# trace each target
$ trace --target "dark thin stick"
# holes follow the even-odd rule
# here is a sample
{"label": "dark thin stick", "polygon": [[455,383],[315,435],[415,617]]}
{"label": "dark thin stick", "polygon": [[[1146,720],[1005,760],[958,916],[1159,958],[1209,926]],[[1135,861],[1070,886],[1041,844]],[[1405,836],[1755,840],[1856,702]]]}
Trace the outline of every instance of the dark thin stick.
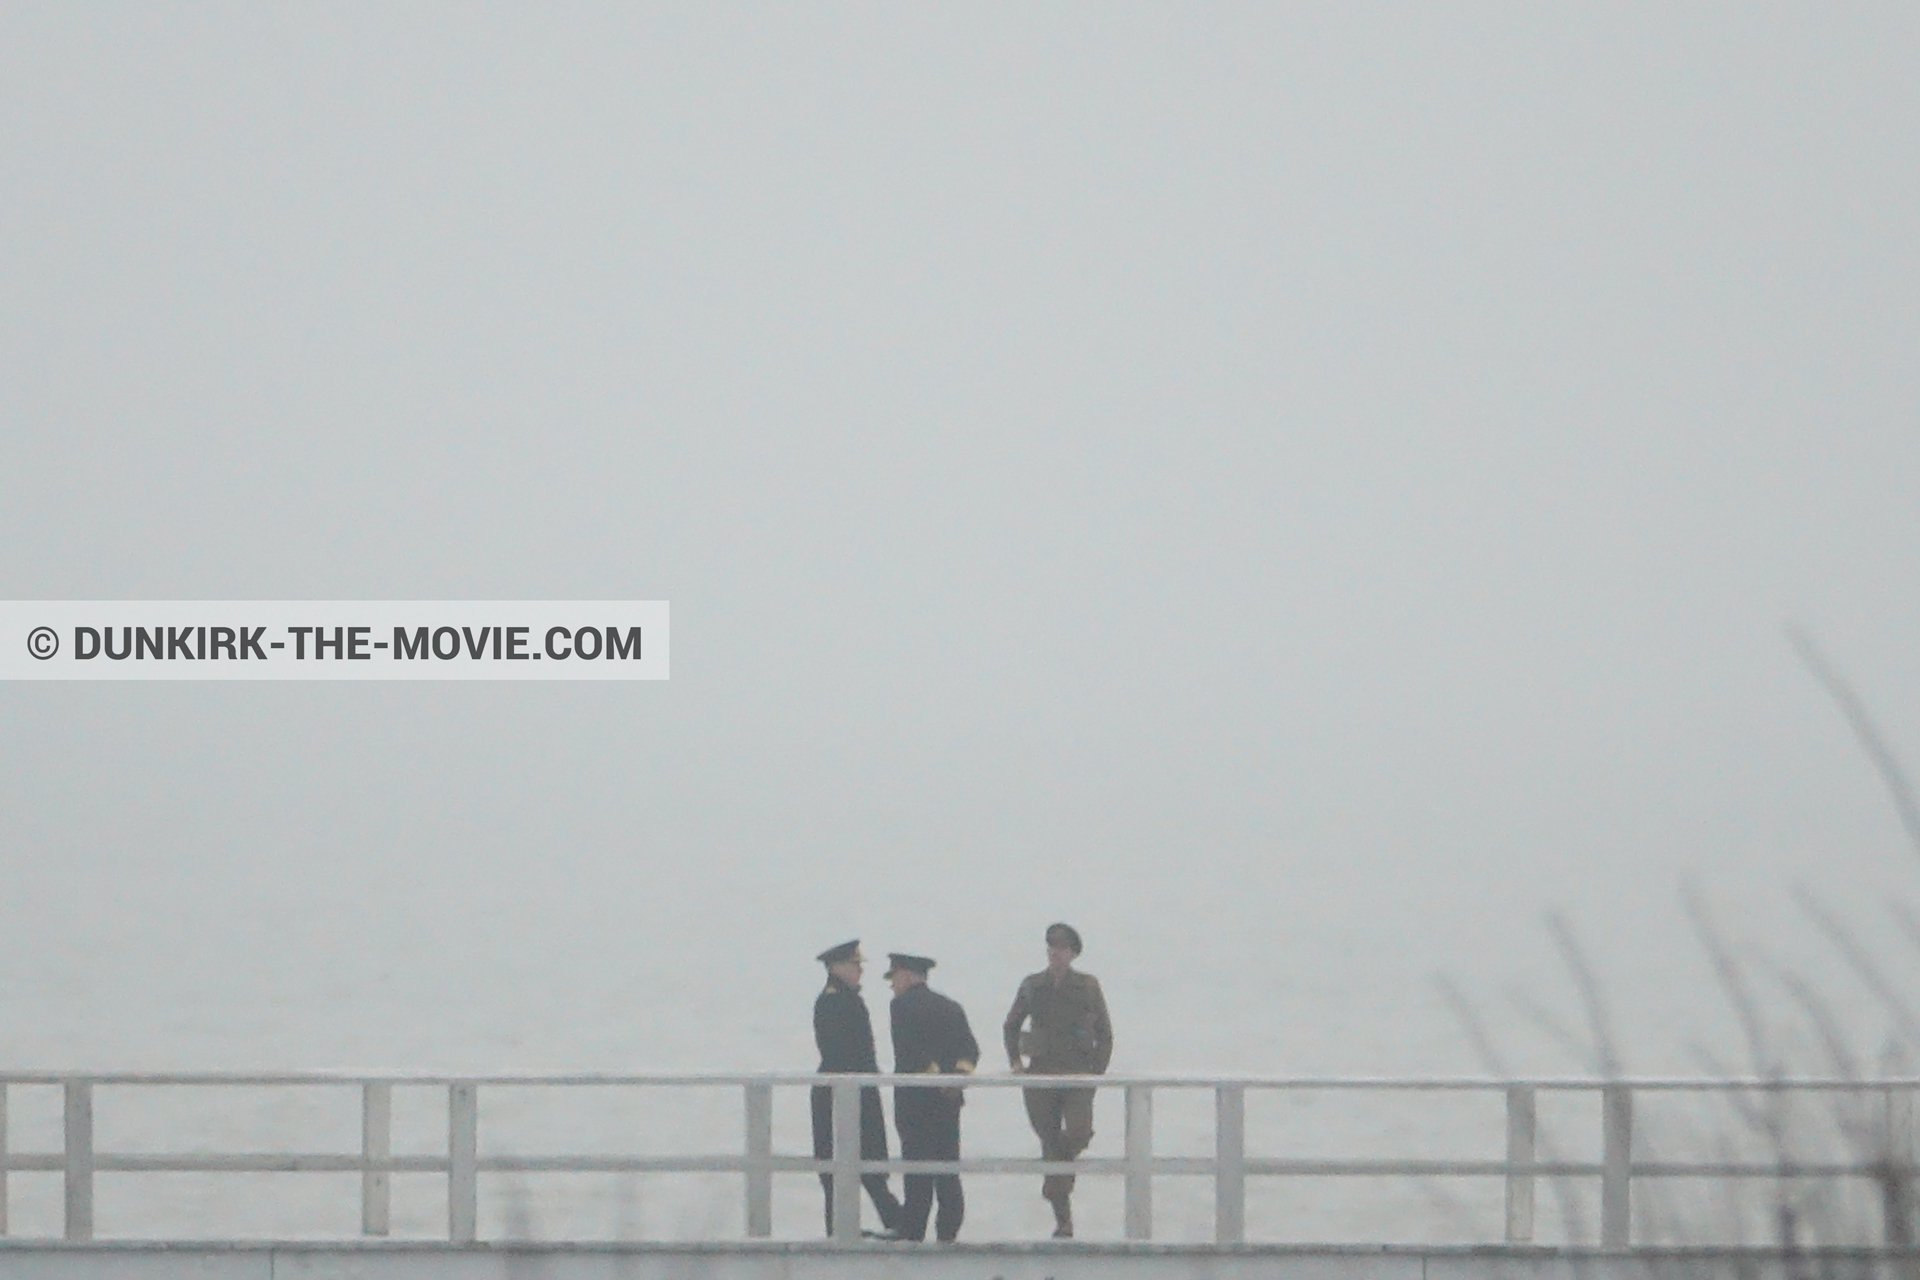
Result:
{"label": "dark thin stick", "polygon": [[1782,1066],[1770,1051],[1768,1029],[1761,1015],[1758,1002],[1729,945],[1721,934],[1695,884],[1689,881],[1682,885],[1683,905],[1701,945],[1707,952],[1717,977],[1736,1014],[1746,1041],[1754,1073],[1763,1078],[1776,1078],[1783,1074]]}
{"label": "dark thin stick", "polygon": [[[1786,1070],[1773,1044],[1755,992],[1695,884],[1685,883],[1682,890],[1685,909],[1698,939],[1708,954],[1722,988],[1736,1014],[1746,1040],[1754,1073],[1763,1078],[1781,1078]],[[1790,1161],[1788,1126],[1789,1099],[1781,1093],[1754,1100],[1750,1112],[1744,1116],[1750,1126],[1760,1133],[1776,1166],[1782,1167]]]}
{"label": "dark thin stick", "polygon": [[1886,905],[1894,920],[1909,943],[1920,950],[1920,919],[1907,904],[1897,899],[1889,899]]}
{"label": "dark thin stick", "polygon": [[1920,1039],[1920,1022],[1904,1002],[1898,991],[1860,947],[1843,925],[1802,885],[1795,885],[1792,891],[1795,901],[1848,962],[1870,991],[1899,1023],[1902,1033],[1912,1039]]}
{"label": "dark thin stick", "polygon": [[1916,853],[1920,853],[1920,802],[1909,779],[1859,697],[1826,659],[1809,634],[1790,622],[1785,628],[1787,636],[1799,657],[1840,708],[1861,745],[1873,763],[1892,799],[1908,838]]}
{"label": "dark thin stick", "polygon": [[[1513,1076],[1477,1008],[1466,994],[1446,975],[1436,975],[1436,984],[1490,1074],[1511,1080]],[[1549,1178],[1548,1189],[1560,1211],[1564,1239],[1572,1244],[1584,1238],[1584,1225],[1577,1194],[1567,1178]],[[1545,1130],[1536,1133],[1536,1158],[1547,1163],[1556,1163],[1561,1155]],[[1570,1041],[1575,1056],[1580,1057],[1583,1051],[1576,1038]],[[1550,1033],[1557,1029],[1549,1026]]]}
{"label": "dark thin stick", "polygon": [[[1749,1129],[1763,1131],[1768,1130],[1768,1123],[1763,1112],[1764,1102],[1736,1091],[1723,1095],[1723,1100]],[[1700,1065],[1703,1075],[1725,1079],[1737,1078],[1738,1073],[1699,1042],[1689,1042],[1689,1055]]]}
{"label": "dark thin stick", "polygon": [[1830,1072],[1842,1079],[1862,1079],[1861,1064],[1847,1045],[1842,1030],[1832,1016],[1830,1004],[1803,978],[1789,970],[1775,969],[1775,978],[1784,986],[1813,1026],[1828,1059]]}
{"label": "dark thin stick", "polygon": [[1516,1009],[1554,1043],[1567,1052],[1574,1061],[1597,1074],[1605,1074],[1601,1060],[1597,1058],[1591,1045],[1583,1041],[1579,1035],[1560,1021],[1553,1013],[1520,988],[1509,986],[1502,990]]}
{"label": "dark thin stick", "polygon": [[1436,975],[1435,980],[1443,999],[1461,1025],[1471,1046],[1490,1075],[1500,1078],[1511,1078],[1511,1074],[1479,1012],[1454,982],[1446,975]]}
{"label": "dark thin stick", "polygon": [[1548,915],[1547,924],[1563,960],[1574,979],[1583,1004],[1601,1074],[1608,1079],[1617,1079],[1623,1074],[1622,1061],[1617,1049],[1609,1012],[1597,978],[1582,949],[1569,921],[1556,910]]}

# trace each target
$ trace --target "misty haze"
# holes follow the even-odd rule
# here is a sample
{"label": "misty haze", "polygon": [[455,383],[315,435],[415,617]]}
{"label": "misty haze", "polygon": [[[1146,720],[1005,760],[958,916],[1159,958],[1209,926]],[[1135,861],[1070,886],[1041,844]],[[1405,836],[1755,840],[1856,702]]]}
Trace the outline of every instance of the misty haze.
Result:
{"label": "misty haze", "polygon": [[[999,1025],[1052,920],[1074,924],[1112,1012],[1115,1072],[1416,1077],[1489,1073],[1436,978],[1457,984],[1518,1072],[1593,1073],[1526,1009],[1582,1018],[1545,917],[1559,909],[1592,957],[1634,1073],[1748,1071],[1738,1027],[1682,907],[1689,877],[1733,943],[1806,973],[1870,1064],[1895,1029],[1792,898],[1804,884],[1909,986],[1918,957],[1882,909],[1920,887],[1920,866],[1875,768],[1782,629],[1803,626],[1863,697],[1899,759],[1920,765],[1920,24],[1909,5],[840,7],[10,6],[0,34],[0,599],[670,600],[676,652],[670,681],[602,684],[6,684],[0,692],[0,1055],[13,1070],[810,1071],[822,947],[929,955],[1000,1072]],[[489,1180],[481,1232],[654,1238],[739,1235],[737,1178]],[[103,1234],[353,1234],[357,1183],[187,1176],[101,1185]],[[1324,1101],[1254,1116],[1264,1151],[1499,1155],[1499,1107]],[[1409,1180],[1268,1189],[1280,1238],[1389,1240],[1497,1234],[1498,1187],[1451,1205]],[[258,1096],[236,1113],[201,1097],[101,1114],[101,1143],[357,1145],[353,1098]],[[497,1140],[512,1150],[691,1150],[739,1141],[736,1094],[620,1111],[508,1101]],[[967,1239],[1037,1237],[1046,1213],[1027,1177],[971,1179]],[[967,1106],[968,1153],[1035,1154],[1016,1094],[994,1089]],[[59,1234],[58,1176],[12,1175],[14,1234]],[[59,1097],[16,1089],[10,1145],[58,1149]],[[395,1177],[395,1234],[445,1234],[445,1192]],[[777,1235],[817,1239],[821,1193],[810,1174],[778,1181]],[[445,1097],[397,1101],[396,1143],[445,1144]],[[1205,1187],[1160,1192],[1169,1237],[1209,1238]],[[1085,1180],[1084,1234],[1119,1235],[1116,1180]],[[1166,1148],[1203,1147],[1213,1113],[1166,1104]],[[806,1149],[805,1103],[789,1092],[775,1118],[781,1149]],[[1102,1097],[1092,1155],[1119,1151],[1119,1100]],[[887,1064],[887,988],[871,963],[865,993]]]}

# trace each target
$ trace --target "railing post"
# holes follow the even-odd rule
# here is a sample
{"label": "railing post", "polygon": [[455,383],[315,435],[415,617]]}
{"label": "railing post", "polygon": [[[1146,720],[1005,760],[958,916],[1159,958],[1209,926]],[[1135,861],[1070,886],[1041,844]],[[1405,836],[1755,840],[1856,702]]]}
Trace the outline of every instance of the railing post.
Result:
{"label": "railing post", "polygon": [[1512,1244],[1530,1243],[1533,1239],[1535,1203],[1535,1176],[1531,1171],[1522,1173],[1517,1167],[1534,1165],[1536,1158],[1536,1092],[1532,1085],[1512,1085],[1506,1089],[1506,1160],[1508,1168],[1505,1178],[1506,1242]]}
{"label": "railing post", "polygon": [[390,1176],[388,1170],[371,1168],[373,1162],[389,1160],[391,1155],[391,1117],[392,1085],[384,1082],[368,1082],[363,1085],[362,1182],[362,1232],[370,1236],[387,1236],[390,1230]]}
{"label": "railing post", "polygon": [[92,1084],[87,1081],[67,1081],[64,1087],[64,1126],[65,1238],[70,1241],[90,1241],[94,1236],[94,1166]]}
{"label": "railing post", "polygon": [[0,1238],[9,1233],[8,1214],[8,1145],[7,1122],[8,1084],[0,1082]]}
{"label": "railing post", "polygon": [[472,1243],[477,1237],[477,1086],[472,1083],[452,1083],[449,1092],[449,1238],[454,1243]]}
{"label": "railing post", "polygon": [[766,1238],[772,1235],[772,1144],[773,1090],[769,1083],[747,1083],[744,1088],[746,1157],[745,1186],[745,1229],[748,1238]]}
{"label": "railing post", "polygon": [[1603,1132],[1603,1152],[1601,1226],[1601,1243],[1604,1248],[1626,1249],[1631,1243],[1631,1202],[1632,1090],[1627,1084],[1611,1083],[1602,1088]]}
{"label": "railing post", "polygon": [[1239,1244],[1245,1239],[1245,1093],[1243,1084],[1216,1085],[1216,1153],[1215,1166],[1216,1244]]}
{"label": "railing post", "polygon": [[1152,1086],[1143,1084],[1127,1084],[1124,1089],[1126,1118],[1125,1139],[1125,1237],[1130,1240],[1150,1240],[1152,1236],[1152,1170],[1153,1150],[1152,1127]]}
{"label": "railing post", "polygon": [[859,1166],[861,1148],[859,1086],[850,1080],[840,1079],[832,1085],[833,1177],[833,1224],[832,1237],[838,1244],[860,1240],[860,1202],[861,1188]]}

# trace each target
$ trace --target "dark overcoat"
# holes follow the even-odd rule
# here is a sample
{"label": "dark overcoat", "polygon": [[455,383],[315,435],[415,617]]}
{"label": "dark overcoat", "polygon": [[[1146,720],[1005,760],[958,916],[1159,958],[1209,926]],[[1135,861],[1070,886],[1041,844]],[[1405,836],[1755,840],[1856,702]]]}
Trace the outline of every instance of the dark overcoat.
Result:
{"label": "dark overcoat", "polygon": [[[962,1007],[957,1002],[918,983],[893,998],[890,1011],[896,1074],[973,1072],[981,1053]],[[905,1142],[910,1131],[930,1122],[937,1125],[943,1116],[953,1116],[964,1100],[963,1092],[917,1087],[895,1087],[895,1120]]]}
{"label": "dark overcoat", "polygon": [[[858,989],[830,976],[813,1009],[814,1031],[820,1058],[820,1073],[878,1073],[877,1055],[868,1008]],[[879,1090],[865,1087],[860,1092],[860,1152],[862,1159],[887,1159],[889,1154]],[[825,1160],[833,1155],[832,1124],[832,1090],[826,1086],[810,1091],[814,1157]]]}

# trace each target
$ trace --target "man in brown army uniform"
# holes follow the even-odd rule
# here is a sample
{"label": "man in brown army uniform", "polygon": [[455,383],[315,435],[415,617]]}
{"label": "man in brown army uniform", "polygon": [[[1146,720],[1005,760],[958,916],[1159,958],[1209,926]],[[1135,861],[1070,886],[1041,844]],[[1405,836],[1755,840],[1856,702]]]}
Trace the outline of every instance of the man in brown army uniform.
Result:
{"label": "man in brown army uniform", "polygon": [[[1047,968],[1023,979],[1002,1029],[1011,1070],[1017,1073],[1068,1075],[1104,1074],[1113,1052],[1112,1028],[1099,980],[1071,967],[1083,948],[1079,933],[1069,925],[1057,922],[1046,929]],[[1030,1121],[1041,1142],[1043,1160],[1073,1161],[1087,1148],[1093,1135],[1093,1090],[1081,1088],[1031,1088],[1023,1091]],[[1052,1205],[1056,1220],[1055,1239],[1073,1237],[1070,1197],[1076,1181],[1072,1174],[1048,1174],[1043,1181],[1042,1194]],[[1031,1029],[1023,1035],[1023,1026],[1031,1020]]]}

